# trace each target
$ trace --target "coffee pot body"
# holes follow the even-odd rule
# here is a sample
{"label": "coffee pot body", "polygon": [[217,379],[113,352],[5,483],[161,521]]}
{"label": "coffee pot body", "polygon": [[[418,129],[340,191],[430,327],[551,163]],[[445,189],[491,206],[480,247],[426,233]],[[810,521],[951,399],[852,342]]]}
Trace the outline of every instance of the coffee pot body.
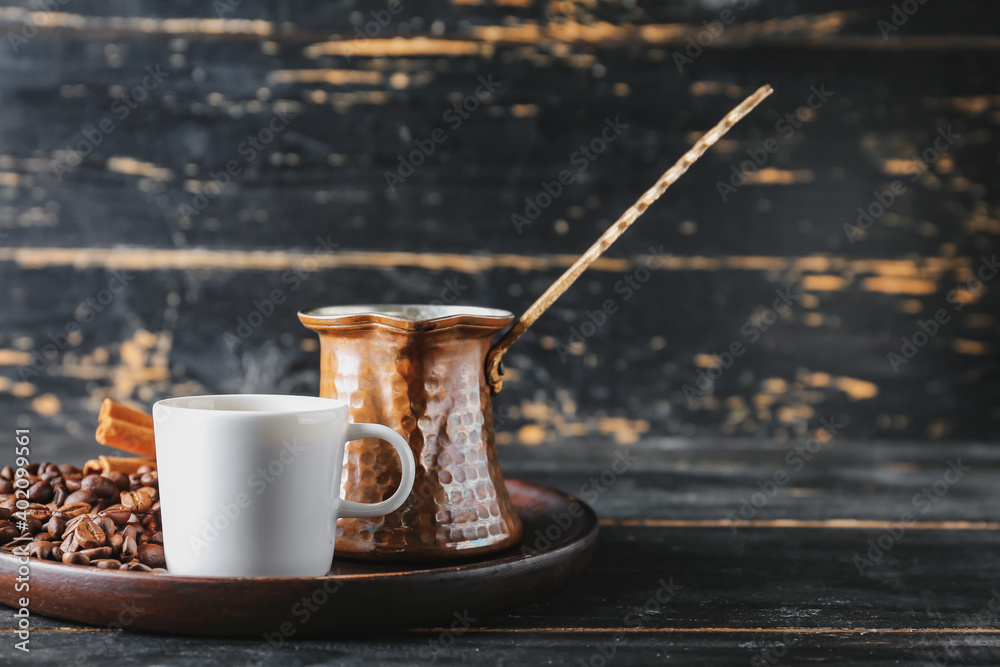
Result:
{"label": "coffee pot body", "polygon": [[[373,305],[317,308],[298,313],[302,323],[319,334],[321,359],[320,395],[347,401],[351,421],[384,424],[406,438],[416,460],[416,477],[410,497],[398,510],[381,518],[339,520],[335,549],[338,556],[393,560],[423,560],[471,556],[498,551],[517,543],[523,531],[503,481],[496,453],[491,392],[486,379],[485,363],[494,335],[511,325],[514,316],[507,311],[469,307],[413,305]],[[340,488],[344,499],[374,503],[392,495],[400,480],[400,464],[391,445],[379,440],[366,439],[348,442]]]}

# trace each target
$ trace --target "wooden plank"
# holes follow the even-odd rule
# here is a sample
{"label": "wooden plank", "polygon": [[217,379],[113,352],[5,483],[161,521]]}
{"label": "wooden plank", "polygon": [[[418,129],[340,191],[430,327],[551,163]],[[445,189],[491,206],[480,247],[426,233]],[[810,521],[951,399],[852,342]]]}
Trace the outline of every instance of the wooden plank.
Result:
{"label": "wooden plank", "polygon": [[[532,447],[513,445],[500,446],[499,452],[504,476],[547,485],[578,496],[593,506],[601,518],[613,526],[661,528],[711,526],[727,534],[744,532],[746,520],[772,528],[786,522],[796,528],[825,527],[831,530],[884,529],[900,522],[908,511],[924,530],[994,530],[1000,507],[1000,450],[991,445],[962,443],[880,443],[834,440],[797,471],[784,460],[800,443],[711,440],[646,440],[623,447],[607,437],[600,439],[585,438]],[[79,440],[65,438],[35,439],[45,460],[80,463],[108,450],[85,437]],[[950,460],[969,468],[955,484],[942,485]],[[789,475],[786,484],[773,484],[779,470]],[[760,484],[772,494],[763,499]]]}
{"label": "wooden plank", "polygon": [[[991,444],[878,443],[832,440],[806,462],[803,442],[722,441],[718,440],[645,440],[623,447],[609,438],[605,441],[562,442],[536,447],[500,447],[504,475],[557,487],[591,502],[601,517],[615,525],[632,524],[667,528],[674,525],[715,526],[727,533],[744,531],[746,520],[772,526],[787,522],[803,528],[823,523],[828,529],[860,528],[868,521],[885,528],[909,515],[927,528],[994,529],[1000,500],[997,484],[1000,462]],[[959,478],[949,469],[949,461],[970,469]],[[943,483],[946,474],[953,484]]]}
{"label": "wooden plank", "polygon": [[[599,431],[604,417],[624,418],[659,435],[745,434],[800,438],[828,414],[850,415],[853,437],[986,438],[997,432],[996,393],[982,389],[993,373],[996,291],[985,290],[958,313],[946,296],[977,269],[994,233],[990,213],[995,197],[983,166],[993,160],[996,101],[984,94],[999,66],[988,52],[885,54],[878,65],[901,74],[873,87],[870,55],[845,49],[832,54],[760,49],[749,71],[742,56],[720,50],[704,54],[683,75],[649,49],[599,48],[586,68],[558,56],[544,61],[502,44],[491,58],[311,59],[298,47],[264,54],[259,45],[128,41],[129,59],[110,67],[99,38],[33,39],[18,56],[0,60],[2,95],[21,101],[1,122],[5,151],[0,163],[6,197],[2,257],[30,259],[0,265],[15,302],[1,317],[8,360],[40,348],[73,317],[72,307],[101,290],[101,272],[64,270],[119,243],[152,248],[159,254],[120,253],[166,271],[140,281],[143,297],[128,298],[120,313],[86,328],[79,356],[107,351],[113,360],[94,377],[16,386],[18,363],[3,367],[2,415],[31,417],[48,434],[87,432],[97,392],[147,403],[160,392],[245,386],[249,365],[272,364],[256,386],[315,392],[315,354],[297,348],[305,339],[292,317],[296,307],[319,303],[439,299],[450,271],[474,273],[461,302],[523,310],[559,271],[546,257],[580,250],[714,117],[763,71],[778,90],[772,104],[739,130],[728,150],[710,155],[614,249],[604,272],[593,272],[515,349],[508,365],[516,373],[500,401],[517,410],[550,410],[548,419],[513,419],[504,437],[528,442]],[[217,355],[220,337],[262,297],[244,285],[284,287],[277,269],[270,276],[250,270],[234,275],[170,270],[205,248],[237,256],[211,255],[197,266],[258,268],[238,253],[289,253],[277,266],[314,249],[317,235],[341,245],[326,261],[349,271],[325,273],[253,337],[238,361]],[[146,65],[169,62],[172,74],[63,183],[45,174],[48,160],[112,110],[108,89],[141,82]],[[453,95],[467,90],[479,76],[503,71],[508,81],[390,198],[383,173],[442,121]],[[518,235],[509,217],[567,164],[573,152],[615,114],[631,126],[538,221]],[[837,94],[775,154],[768,173],[722,202],[716,183],[769,136],[783,115],[796,109],[820,83]],[[740,334],[747,319],[766,310],[783,284],[802,285],[808,301],[763,336],[709,394],[690,401],[684,394]],[[293,124],[202,212],[187,222],[176,214],[275,109],[294,103],[300,111]],[[167,367],[186,370],[141,396],[135,382],[112,387],[117,343],[134,338],[137,326],[172,335]],[[841,228],[895,178],[903,178],[911,193],[853,246]],[[941,307],[953,318],[931,345],[896,375],[885,357]],[[934,140],[936,129],[951,124],[963,139],[916,184],[907,181],[908,157]],[[658,247],[677,255],[626,303],[614,288],[643,256]],[[621,309],[562,362],[559,351],[608,297]],[[76,255],[40,259],[33,248],[90,246]],[[179,318],[168,323],[167,299],[179,299]],[[208,88],[190,78],[196,66],[209,78]],[[35,142],[35,123],[55,129]],[[322,81],[309,81],[300,72],[321,72]],[[151,125],[158,127],[156,143],[145,140]],[[364,92],[383,97],[335,97]],[[811,386],[827,375],[834,384]]]}
{"label": "wooden plank", "polygon": [[[805,439],[831,415],[846,424],[845,437],[977,437],[993,429],[995,394],[983,390],[980,374],[992,366],[992,357],[959,353],[945,345],[924,349],[900,375],[893,374],[884,356],[897,343],[871,336],[882,325],[913,334],[924,315],[891,315],[890,308],[908,297],[858,292],[831,297],[833,313],[800,308],[760,335],[755,346],[742,333],[756,305],[774,302],[776,286],[763,271],[657,271],[627,303],[613,290],[623,273],[596,272],[569,293],[511,352],[509,381],[496,406],[510,416],[500,427],[504,441],[540,442],[603,433],[626,442],[648,434],[773,433],[786,440]],[[461,291],[456,302],[505,307],[519,313],[559,270],[524,273],[504,269],[470,277],[457,272],[416,269],[318,271],[313,273],[166,271],[133,273],[128,287],[100,312],[81,303],[104,297],[114,274],[98,269],[77,271],[67,267],[22,271],[0,265],[4,280],[16,278],[0,348],[0,404],[10,418],[23,413],[49,440],[62,432],[78,437],[92,431],[100,399],[107,395],[148,406],[156,397],[180,392],[275,391],[318,392],[318,359],[313,336],[296,322],[295,311],[319,304],[382,301],[416,302],[455,297],[454,285]],[[987,318],[997,299],[995,291],[970,306],[945,328],[950,338],[975,340],[983,330],[976,318]],[[710,355],[724,352],[736,340],[748,349],[715,383],[713,392],[689,400],[684,388],[694,389],[715,362]],[[284,301],[233,350],[222,340],[278,289]],[[593,332],[586,313],[609,297],[620,310]],[[691,296],[667,308],[655,307],[660,291]],[[832,318],[839,311],[853,319],[812,327],[812,316]],[[583,347],[570,346],[581,328],[591,334]],[[70,344],[63,333],[67,324],[79,325],[80,331]],[[704,298],[718,294],[715,309],[706,312]],[[522,290],[517,298],[503,292],[513,284]],[[51,348],[50,333],[65,349]],[[632,341],[628,350],[620,351],[622,340]]]}
{"label": "wooden plank", "polygon": [[[708,529],[658,529],[610,527],[602,530],[601,545],[592,567],[578,583],[557,596],[503,616],[476,620],[474,630],[449,639],[443,656],[464,657],[466,662],[493,661],[497,652],[516,660],[518,646],[541,651],[562,651],[564,656],[588,656],[597,644],[611,640],[625,659],[642,660],[652,652],[677,651],[689,656],[715,655],[715,650],[751,657],[765,648],[784,645],[795,657],[834,651],[839,657],[855,649],[882,656],[925,655],[949,646],[973,664],[986,664],[998,645],[994,616],[979,614],[991,601],[989,589],[999,574],[991,554],[998,547],[999,533],[953,533],[909,532],[897,541],[880,564],[860,576],[851,561],[852,553],[880,534],[874,531],[772,530],[721,531]],[[398,655],[434,644],[442,635],[433,631],[336,644],[345,656],[357,659]],[[65,649],[71,640],[80,652],[108,648],[100,634],[38,633],[38,656]],[[208,659],[221,654],[248,656],[265,644],[185,639],[183,651]],[[114,640],[135,659],[177,649],[176,639],[129,635]],[[279,649],[301,655],[335,647],[328,642],[297,642]],[[663,580],[674,587],[655,601]]]}
{"label": "wooden plank", "polygon": [[[276,660],[311,662],[329,661],[333,655],[344,664],[411,661],[419,664],[433,658],[443,663],[494,664],[499,656],[522,665],[578,666],[580,660],[589,661],[610,641],[615,647],[614,664],[645,665],[668,661],[671,665],[744,664],[755,658],[783,658],[789,661],[816,662],[838,659],[862,666],[882,665],[889,661],[932,663],[935,658],[975,665],[994,665],[1000,654],[996,640],[990,635],[926,635],[917,633],[889,638],[879,634],[814,634],[778,636],[762,633],[699,634],[695,633],[666,636],[630,635],[616,643],[613,633],[559,636],[515,634],[493,638],[478,634],[464,634],[445,646],[429,643],[441,639],[437,634],[399,635],[367,641],[299,642],[281,649],[272,657]],[[153,661],[171,659],[192,664],[223,663],[233,659],[243,662],[256,658],[258,646],[234,645],[207,640],[184,640],[146,635],[124,646],[117,641],[110,643],[102,633],[52,637],[45,635],[33,656],[56,660],[68,651],[96,659],[109,653],[128,659]],[[30,657],[10,656],[10,665],[35,664]]]}

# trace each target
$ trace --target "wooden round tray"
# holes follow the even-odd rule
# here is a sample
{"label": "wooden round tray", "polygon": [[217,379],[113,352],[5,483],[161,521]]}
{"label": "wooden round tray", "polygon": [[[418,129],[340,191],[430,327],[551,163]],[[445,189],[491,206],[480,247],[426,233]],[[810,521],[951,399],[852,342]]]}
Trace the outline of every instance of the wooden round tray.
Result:
{"label": "wooden round tray", "polygon": [[93,625],[170,634],[286,639],[378,632],[402,628],[451,626],[532,601],[567,584],[584,570],[595,548],[598,525],[596,514],[582,501],[552,489],[511,479],[506,484],[525,529],[519,545],[493,555],[443,563],[385,563],[350,561],[336,557],[328,576],[315,578],[210,578],[116,571],[30,559],[30,591],[26,594],[14,591],[19,559],[6,552],[0,555],[0,603],[17,607],[19,598],[27,595],[31,613]]}

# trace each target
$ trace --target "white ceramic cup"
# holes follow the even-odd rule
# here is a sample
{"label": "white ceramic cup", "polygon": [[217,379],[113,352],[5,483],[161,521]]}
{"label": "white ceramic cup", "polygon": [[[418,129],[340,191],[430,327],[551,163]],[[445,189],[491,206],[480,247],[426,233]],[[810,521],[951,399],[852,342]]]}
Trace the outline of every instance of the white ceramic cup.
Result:
{"label": "white ceramic cup", "polygon": [[[382,516],[397,509],[410,494],[414,479],[414,458],[406,440],[386,425],[349,423],[347,403],[333,399],[301,396],[248,394],[183,397],[158,401],[153,408],[164,551],[168,573],[179,575],[225,577],[313,577],[326,575],[332,563],[338,518]],[[378,503],[357,503],[339,497],[346,441],[361,438],[381,438],[392,444],[400,456],[402,473],[399,487],[391,497]]]}

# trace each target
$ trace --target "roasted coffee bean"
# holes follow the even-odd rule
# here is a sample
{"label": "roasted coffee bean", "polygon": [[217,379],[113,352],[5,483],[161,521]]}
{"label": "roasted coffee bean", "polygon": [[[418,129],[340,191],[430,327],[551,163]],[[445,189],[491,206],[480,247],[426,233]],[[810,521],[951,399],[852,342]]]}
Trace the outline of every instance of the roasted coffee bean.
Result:
{"label": "roasted coffee bean", "polygon": [[20,533],[25,534],[34,534],[41,531],[43,525],[41,521],[32,517],[27,517],[20,520],[24,523],[17,524],[24,526]]}
{"label": "roasted coffee bean", "polygon": [[91,560],[91,565],[92,565],[100,569],[119,570],[121,566],[120,560],[112,559],[101,559],[99,560]]}
{"label": "roasted coffee bean", "polygon": [[43,480],[36,483],[29,488],[27,494],[29,500],[33,502],[45,503],[50,501],[52,499],[54,491],[53,487],[46,481]]}
{"label": "roasted coffee bean", "polygon": [[157,567],[165,567],[165,561],[163,547],[160,545],[147,543],[138,546],[137,559],[142,563],[152,568]]}
{"label": "roasted coffee bean", "polygon": [[75,533],[71,533],[68,537],[65,537],[60,545],[64,553],[72,553],[80,550],[80,547],[76,539]]}
{"label": "roasted coffee bean", "polygon": [[115,499],[109,498],[100,498],[92,507],[91,512],[96,513],[114,504]]}
{"label": "roasted coffee bean", "polygon": [[0,545],[6,544],[18,537],[20,533],[16,527],[12,526],[6,526],[0,529]]}
{"label": "roasted coffee bean", "polygon": [[85,513],[71,518],[66,524],[63,534],[66,537],[73,533],[81,523],[88,520],[93,521],[95,515]]}
{"label": "roasted coffee bean", "polygon": [[107,546],[102,546],[102,547],[87,549],[77,552],[84,555],[91,560],[98,560],[110,558],[112,555],[112,548]]}
{"label": "roasted coffee bean", "polygon": [[51,510],[45,506],[40,506],[36,507],[30,507],[22,512],[23,517],[35,519],[43,523],[47,522],[51,516]]}
{"label": "roasted coffee bean", "polygon": [[153,570],[151,568],[137,561],[131,561],[122,565],[120,569],[126,571],[136,571],[149,572]]}
{"label": "roasted coffee bean", "polygon": [[76,526],[81,522],[89,518],[90,514],[81,514],[71,518],[71,519],[67,521],[62,536],[67,537],[74,531]]}
{"label": "roasted coffee bean", "polygon": [[21,533],[15,526],[5,526],[0,529],[0,544],[7,544],[15,539],[15,538],[20,537]]}
{"label": "roasted coffee bean", "polygon": [[62,557],[62,562],[66,564],[75,565],[89,565],[90,561],[87,557],[78,552],[76,553],[64,553]]}
{"label": "roasted coffee bean", "polygon": [[105,516],[98,516],[92,519],[96,525],[97,525],[103,530],[105,534],[109,536],[115,533],[116,529],[115,523],[109,518]]}
{"label": "roasted coffee bean", "polygon": [[139,474],[148,473],[154,471],[155,469],[154,467],[147,465],[143,465],[138,468],[137,471]]}
{"label": "roasted coffee bean", "polygon": [[[10,470],[8,480],[0,473],[0,491],[10,491],[0,494],[0,543],[6,542],[5,552],[15,553],[21,550],[35,558],[49,558],[58,562],[84,564],[103,569],[120,569],[145,572],[164,572],[158,479],[155,467],[147,466],[131,475],[120,472],[84,475],[78,467],[45,463],[25,467],[25,472]],[[17,513],[14,480],[18,479],[16,472],[20,472],[27,484],[24,488],[29,504]],[[19,531],[14,518],[24,522],[24,542],[9,543]]]}
{"label": "roasted coffee bean", "polygon": [[131,515],[131,511],[119,504],[107,508],[101,511],[100,515],[109,518],[116,525],[124,525],[128,520]]}
{"label": "roasted coffee bean", "polygon": [[120,550],[122,560],[130,560],[136,556],[138,548],[135,538],[130,536],[125,538]]}
{"label": "roasted coffee bean", "polygon": [[53,496],[53,502],[58,508],[65,504],[66,498],[69,496],[70,492],[63,484],[55,488]]}
{"label": "roasted coffee bean", "polygon": [[153,499],[145,491],[139,490],[133,491],[125,491],[121,492],[121,504],[135,513],[140,513],[149,511],[153,503]]}
{"label": "roasted coffee bean", "polygon": [[14,481],[14,473],[13,469],[9,466],[4,466],[0,471],[0,477],[9,481]]}
{"label": "roasted coffee bean", "polygon": [[59,511],[69,516],[74,517],[83,514],[88,513],[90,509],[90,504],[83,502],[69,502],[59,508]]}
{"label": "roasted coffee bean", "polygon": [[77,467],[70,464],[63,464],[57,466],[58,470],[66,477],[77,476],[81,475],[82,471],[81,469]]}
{"label": "roasted coffee bean", "polygon": [[80,503],[85,503],[91,505],[97,502],[98,497],[92,490],[84,489],[79,489],[81,490],[75,491],[68,496],[66,500],[67,504]]}
{"label": "roasted coffee bean", "polygon": [[18,530],[16,526],[5,526],[0,529],[0,544],[6,544],[22,533]]}
{"label": "roasted coffee bean", "polygon": [[29,557],[33,557],[41,559],[46,559],[50,557],[53,547],[52,541],[36,541],[29,544],[27,550]]}
{"label": "roasted coffee bean", "polygon": [[85,550],[103,546],[106,540],[106,535],[102,528],[93,522],[91,519],[87,518],[80,522],[76,527],[74,532],[75,538],[81,548]]}
{"label": "roasted coffee bean", "polygon": [[105,498],[117,495],[120,491],[115,483],[111,480],[96,474],[92,474],[85,477],[81,480],[81,490],[92,490],[99,498]]}
{"label": "roasted coffee bean", "polygon": [[118,471],[117,471],[102,473],[101,476],[113,482],[120,491],[128,490],[130,486],[130,482],[128,474]]}

